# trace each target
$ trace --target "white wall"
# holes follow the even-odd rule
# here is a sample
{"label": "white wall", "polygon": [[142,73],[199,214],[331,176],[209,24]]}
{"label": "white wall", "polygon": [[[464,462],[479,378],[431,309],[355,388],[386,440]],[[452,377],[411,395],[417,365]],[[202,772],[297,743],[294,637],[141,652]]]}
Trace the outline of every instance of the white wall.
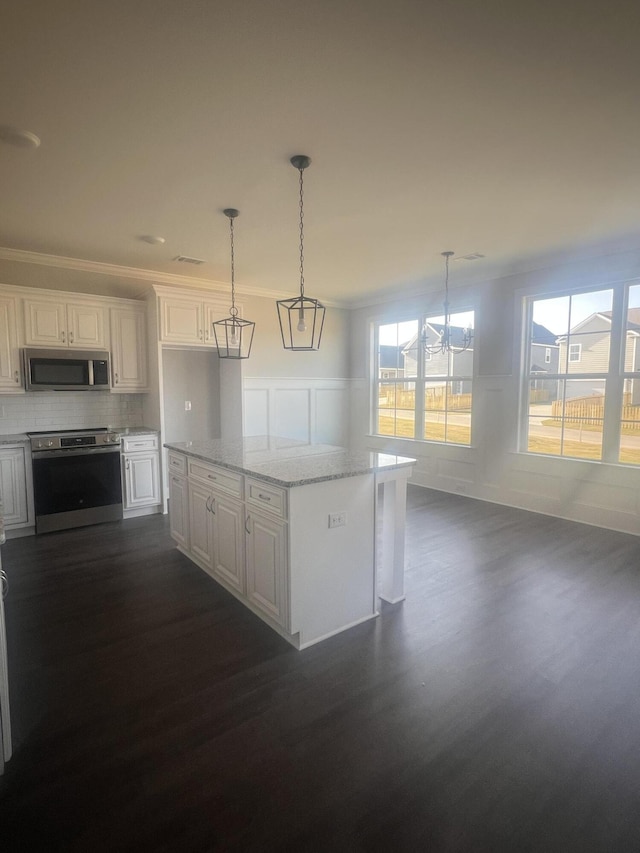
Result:
{"label": "white wall", "polygon": [[[220,437],[220,387],[219,360],[215,351],[204,351],[169,349],[164,349],[162,355],[164,415],[164,441],[176,442],[194,440],[203,440]],[[185,411],[185,401],[190,401],[191,411]]]}
{"label": "white wall", "polygon": [[369,371],[372,355],[370,327],[375,320],[396,321],[436,308],[443,295],[431,293],[355,310],[351,317],[351,435],[353,441],[363,447],[386,449],[418,458],[412,481],[421,485],[633,533],[640,533],[640,469],[578,460],[553,458],[518,452],[518,419],[520,387],[520,344],[522,333],[522,296],[637,278],[640,271],[640,258],[637,250],[579,260],[567,258],[551,267],[521,274],[509,273],[476,286],[452,290],[452,310],[471,308],[475,309],[475,370],[472,448],[403,439],[370,436],[371,395]]}

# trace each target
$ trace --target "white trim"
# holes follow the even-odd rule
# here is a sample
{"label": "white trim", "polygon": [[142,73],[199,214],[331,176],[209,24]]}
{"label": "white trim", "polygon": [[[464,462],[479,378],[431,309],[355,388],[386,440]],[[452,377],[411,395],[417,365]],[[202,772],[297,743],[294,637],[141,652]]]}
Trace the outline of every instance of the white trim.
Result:
{"label": "white trim", "polygon": [[[136,280],[144,282],[196,289],[220,291],[222,295],[228,295],[229,283],[205,278],[195,278],[181,274],[157,271],[108,263],[15,249],[0,246],[0,260],[36,264],[42,266],[73,270],[89,273],[94,273]],[[280,299],[291,295],[291,291],[277,291],[236,284],[236,291],[242,294],[267,298]],[[322,303],[327,307],[347,308],[349,303],[323,299]]]}

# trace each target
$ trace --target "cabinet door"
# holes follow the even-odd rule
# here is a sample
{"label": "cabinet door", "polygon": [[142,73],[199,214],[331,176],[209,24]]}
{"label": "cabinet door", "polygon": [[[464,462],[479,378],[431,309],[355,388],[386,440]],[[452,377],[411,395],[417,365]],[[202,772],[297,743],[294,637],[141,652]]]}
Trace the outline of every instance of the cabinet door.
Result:
{"label": "cabinet door", "polygon": [[[215,345],[215,337],[213,331],[212,324],[217,321],[229,316],[229,306],[221,302],[210,302],[205,301],[203,304],[204,330],[204,342],[210,345]],[[239,316],[242,316],[242,312],[239,310]]]}
{"label": "cabinet door", "polygon": [[211,568],[213,563],[212,544],[212,516],[210,506],[212,495],[211,490],[189,482],[188,488],[189,498],[189,517],[190,547],[191,553],[197,557],[206,567]]}
{"label": "cabinet door", "polygon": [[106,326],[106,309],[101,305],[94,305],[87,303],[68,303],[67,308],[67,342],[70,347],[81,349],[106,349],[108,345]]}
{"label": "cabinet door", "polygon": [[131,509],[140,507],[158,505],[160,501],[159,480],[159,456],[157,452],[137,453],[124,456],[124,480],[125,484],[124,509]]}
{"label": "cabinet door", "polygon": [[143,312],[126,309],[111,309],[112,375],[112,391],[117,392],[129,392],[145,390],[148,386],[147,371],[146,317]]}
{"label": "cabinet door", "polygon": [[234,501],[216,492],[210,505],[214,516],[213,533],[213,573],[241,593],[245,592],[244,549],[244,510],[241,504]]}
{"label": "cabinet door", "polygon": [[288,596],[286,542],[286,525],[268,517],[252,512],[246,519],[246,536],[247,598],[255,606],[284,628],[288,628]]}
{"label": "cabinet door", "polygon": [[171,475],[169,482],[169,503],[170,525],[170,534],[175,541],[187,550],[189,547],[189,524],[187,483],[185,478]]}
{"label": "cabinet door", "polygon": [[16,317],[17,317],[16,304],[15,300],[11,298],[0,297],[0,388],[3,393],[23,392],[21,380]]}
{"label": "cabinet door", "polygon": [[184,298],[162,297],[161,302],[161,324],[160,337],[163,342],[198,344],[204,344],[203,312],[201,302]]}
{"label": "cabinet door", "polygon": [[28,517],[26,475],[25,448],[21,446],[0,448],[0,502],[5,524],[8,527],[27,523]]}
{"label": "cabinet door", "polygon": [[25,317],[25,344],[39,346],[46,345],[67,346],[66,306],[62,303],[47,301],[38,301],[26,299],[24,303]]}

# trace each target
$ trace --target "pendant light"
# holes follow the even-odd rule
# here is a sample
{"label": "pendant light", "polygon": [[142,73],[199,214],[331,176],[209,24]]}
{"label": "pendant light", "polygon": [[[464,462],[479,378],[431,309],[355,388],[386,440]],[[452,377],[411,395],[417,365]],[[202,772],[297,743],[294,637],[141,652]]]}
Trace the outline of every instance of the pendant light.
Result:
{"label": "pendant light", "polygon": [[229,218],[230,232],[231,266],[231,306],[228,318],[213,322],[212,327],[219,358],[247,359],[250,354],[255,326],[253,322],[238,317],[238,310],[235,304],[235,271],[234,248],[234,220],[239,214],[239,210],[228,208],[222,212]]}
{"label": "pendant light", "polygon": [[[471,328],[463,328],[451,325],[448,284],[449,280],[449,260],[455,253],[449,250],[441,253],[445,260],[445,290],[444,313],[444,324],[438,333],[438,339],[431,343],[429,341],[429,333],[426,323],[422,330],[421,339],[424,352],[432,355],[446,353],[461,353],[470,347],[473,339],[473,333]],[[429,323],[430,327],[436,327],[440,324]]]}
{"label": "pendant light", "polygon": [[300,239],[300,296],[276,301],[283,346],[286,350],[302,351],[319,350],[325,315],[325,307],[317,300],[305,295],[304,290],[304,241],[303,196],[303,171],[312,163],[307,155],[295,155],[289,161],[299,172],[299,195],[300,217],[299,221]]}

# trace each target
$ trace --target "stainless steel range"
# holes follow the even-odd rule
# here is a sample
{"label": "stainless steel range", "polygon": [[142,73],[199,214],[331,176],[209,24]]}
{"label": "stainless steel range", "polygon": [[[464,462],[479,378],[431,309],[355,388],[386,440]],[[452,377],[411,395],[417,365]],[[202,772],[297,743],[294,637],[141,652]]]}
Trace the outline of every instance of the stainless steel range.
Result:
{"label": "stainless steel range", "polygon": [[28,432],[31,444],[36,525],[37,534],[121,519],[123,510],[120,465],[120,436],[104,428],[53,432]]}

